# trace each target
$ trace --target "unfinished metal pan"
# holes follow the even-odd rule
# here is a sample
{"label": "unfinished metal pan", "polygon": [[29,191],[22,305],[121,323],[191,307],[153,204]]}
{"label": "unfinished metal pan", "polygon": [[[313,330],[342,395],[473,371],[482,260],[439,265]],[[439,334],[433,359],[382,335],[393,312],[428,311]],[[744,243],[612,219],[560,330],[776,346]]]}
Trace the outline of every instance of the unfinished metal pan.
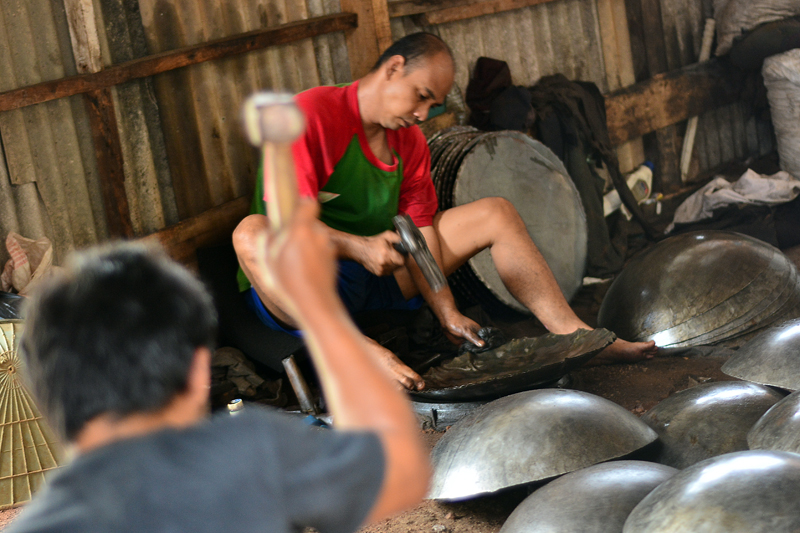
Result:
{"label": "unfinished metal pan", "polygon": [[747,441],[750,449],[776,450],[800,453],[800,392],[795,392],[786,397],[769,409],[753,427],[747,435]]}
{"label": "unfinished metal pan", "polygon": [[496,400],[477,409],[450,428],[434,448],[431,458],[434,470],[429,499],[461,500],[492,493],[502,489],[554,477],[611,459],[624,456],[649,444],[657,438],[655,432],[624,408],[605,399],[580,391],[557,389],[545,389],[519,393]]}
{"label": "unfinished metal pan", "polygon": [[582,365],[616,340],[616,336],[607,330],[599,328],[594,330],[578,330],[568,335],[548,334],[537,337],[515,339],[495,349],[476,354],[468,352],[429,370],[423,375],[426,385],[425,390],[408,393],[416,400],[447,402],[487,400],[549,384],[558,380],[572,370]]}
{"label": "unfinished metal pan", "polygon": [[782,394],[761,385],[737,381],[702,384],[674,394],[662,401],[640,418],[659,434],[660,445],[657,462],[680,469],[685,468],[705,459],[724,454],[748,449],[747,434],[763,414],[783,398]]}
{"label": "unfinished metal pan", "polygon": [[745,451],[719,456],[699,463],[680,472],[656,488],[637,505],[626,520],[623,533],[690,532],[715,533],[786,533],[800,531],[800,506],[797,501],[800,490],[800,455],[786,452],[768,451]]}
{"label": "unfinished metal pan", "polygon": [[795,267],[781,252],[765,243],[737,233],[719,231],[703,231],[676,236],[659,243],[630,262],[610,287],[599,312],[598,323],[624,338],[643,341],[653,339],[659,347],[681,347],[718,342],[758,328],[795,305],[795,301],[800,299],[800,278]]}
{"label": "unfinished metal pan", "polygon": [[619,533],[631,511],[647,494],[678,472],[675,468],[644,461],[613,461],[582,469],[565,475],[549,483],[526,498],[511,514],[501,529],[499,533],[560,533],[569,532],[592,533]]}
{"label": "unfinished metal pan", "polygon": [[739,348],[735,354],[723,365],[721,370],[728,375],[751,382],[783,388],[792,391],[800,390],[800,319],[794,319],[773,327],[768,328]]}

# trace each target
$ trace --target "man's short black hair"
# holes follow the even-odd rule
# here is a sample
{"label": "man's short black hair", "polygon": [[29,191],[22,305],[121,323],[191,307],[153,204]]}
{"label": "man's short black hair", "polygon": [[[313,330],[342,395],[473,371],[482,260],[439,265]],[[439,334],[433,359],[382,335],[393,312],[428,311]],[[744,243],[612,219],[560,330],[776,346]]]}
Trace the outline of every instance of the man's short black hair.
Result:
{"label": "man's short black hair", "polygon": [[439,37],[434,34],[426,32],[417,32],[406,36],[393,43],[390,47],[385,50],[371,70],[376,70],[390,58],[396,55],[399,55],[405,58],[406,67],[413,69],[420,60],[429,58],[443,52],[447,54],[452,60],[453,56],[452,52],[448,45]]}
{"label": "man's short black hair", "polygon": [[139,244],[125,243],[92,249],[75,255],[64,272],[43,283],[29,300],[20,349],[34,393],[52,424],[69,440],[73,441],[86,422],[103,413],[121,417],[136,412],[151,412],[167,405],[174,396],[185,389],[193,355],[198,347],[212,347],[216,331],[216,316],[211,298],[197,279],[162,253]]}

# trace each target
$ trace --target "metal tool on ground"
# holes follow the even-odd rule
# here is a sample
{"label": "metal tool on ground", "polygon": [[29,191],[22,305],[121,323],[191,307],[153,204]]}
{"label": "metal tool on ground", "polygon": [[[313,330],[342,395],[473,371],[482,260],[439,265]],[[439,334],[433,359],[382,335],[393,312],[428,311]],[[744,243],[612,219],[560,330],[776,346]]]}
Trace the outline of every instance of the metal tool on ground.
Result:
{"label": "metal tool on ground", "polygon": [[394,217],[393,222],[401,241],[394,246],[400,253],[412,255],[433,292],[439,292],[446,284],[446,278],[438,265],[432,255],[424,237],[412,220],[407,214],[402,214]]}
{"label": "metal tool on ground", "polygon": [[295,360],[294,355],[291,355],[282,361],[286,373],[292,387],[297,397],[302,412],[315,415],[319,414],[314,398]]}

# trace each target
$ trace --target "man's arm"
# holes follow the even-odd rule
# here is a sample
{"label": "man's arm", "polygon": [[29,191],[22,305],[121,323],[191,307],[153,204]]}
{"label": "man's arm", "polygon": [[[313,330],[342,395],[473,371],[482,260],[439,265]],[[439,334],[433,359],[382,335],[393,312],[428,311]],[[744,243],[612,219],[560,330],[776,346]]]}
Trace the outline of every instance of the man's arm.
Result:
{"label": "man's arm", "polygon": [[315,218],[318,209],[314,201],[302,201],[290,227],[278,234],[270,236],[265,255],[260,262],[272,289],[280,295],[303,329],[312,359],[318,370],[327,402],[338,429],[356,429],[374,431],[382,442],[385,456],[385,474],[381,490],[368,517],[368,521],[379,520],[419,502],[426,493],[430,476],[429,457],[420,440],[416,420],[404,395],[395,388],[385,372],[369,355],[363,337],[350,319],[335,290],[336,268],[336,249],[325,226]]}
{"label": "man's arm", "polygon": [[327,227],[331,240],[335,247],[338,258],[354,260],[362,265],[369,271],[378,276],[388,275],[404,265],[404,257],[394,248],[394,244],[400,241],[399,235],[393,231],[386,231],[376,235],[367,237],[354,235]]}

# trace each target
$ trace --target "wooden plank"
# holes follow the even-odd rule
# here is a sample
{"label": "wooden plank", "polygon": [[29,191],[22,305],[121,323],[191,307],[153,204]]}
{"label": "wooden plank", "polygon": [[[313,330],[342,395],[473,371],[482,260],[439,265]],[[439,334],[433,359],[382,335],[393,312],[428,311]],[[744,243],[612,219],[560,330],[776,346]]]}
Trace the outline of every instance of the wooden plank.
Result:
{"label": "wooden plank", "polygon": [[742,74],[734,68],[713,59],[706,63],[694,65],[656,76],[648,80],[614,92],[606,96],[607,123],[612,144],[616,145],[677,123],[691,117],[734,102],[739,99],[744,84]]}
{"label": "wooden plank", "polygon": [[389,15],[392,18],[423,14],[428,12],[467,5],[475,3],[482,0],[397,0],[387,2]]}
{"label": "wooden plank", "polygon": [[[109,234],[112,237],[132,237],[134,233],[126,190],[123,157],[113,98],[110,88],[103,88],[83,94],[85,101],[95,152]],[[82,74],[102,71],[101,53],[92,0],[64,0],[64,4],[77,71]]]}
{"label": "wooden plank", "polygon": [[122,152],[114,105],[110,87],[85,93],[85,100],[96,156],[109,233],[113,237],[133,237],[134,233],[126,191]]}
{"label": "wooden plank", "polygon": [[391,40],[391,33],[389,27],[388,9],[380,9],[376,12],[375,5],[383,2],[385,5],[385,0],[340,0],[342,11],[357,13],[358,19],[358,27],[345,32],[345,34],[352,79],[356,80],[368,73],[376,62],[384,48],[378,42],[385,43],[387,30],[389,43]]}
{"label": "wooden plank", "polygon": [[259,30],[162,53],[119,64],[98,72],[69,77],[37,84],[0,93],[0,111],[5,111],[104,88],[207,61],[218,59],[337,31],[344,31],[357,27],[358,19],[354,13],[340,13],[286,24],[263,30]]}
{"label": "wooden plank", "polygon": [[251,201],[250,197],[243,196],[215,207],[196,216],[187,219],[143,238],[143,242],[152,242],[159,243],[170,257],[187,266],[192,266],[196,264],[195,251],[200,248],[226,242],[230,242],[233,230],[242,219],[248,215]]}
{"label": "wooden plank", "polygon": [[393,41],[387,2],[386,0],[372,0],[373,11],[374,15],[376,36],[379,52],[381,53],[389,47]]}
{"label": "wooden plank", "polygon": [[486,0],[478,2],[474,2],[469,4],[430,11],[420,16],[424,25],[436,25],[486,15],[498,13],[545,3],[553,1],[553,0]]}
{"label": "wooden plank", "polygon": [[[597,0],[597,7],[608,91],[613,91],[635,84],[630,38],[625,7],[625,0]],[[645,160],[643,144],[641,139],[635,139],[620,145],[616,149],[620,170],[623,174],[632,171]]]}

